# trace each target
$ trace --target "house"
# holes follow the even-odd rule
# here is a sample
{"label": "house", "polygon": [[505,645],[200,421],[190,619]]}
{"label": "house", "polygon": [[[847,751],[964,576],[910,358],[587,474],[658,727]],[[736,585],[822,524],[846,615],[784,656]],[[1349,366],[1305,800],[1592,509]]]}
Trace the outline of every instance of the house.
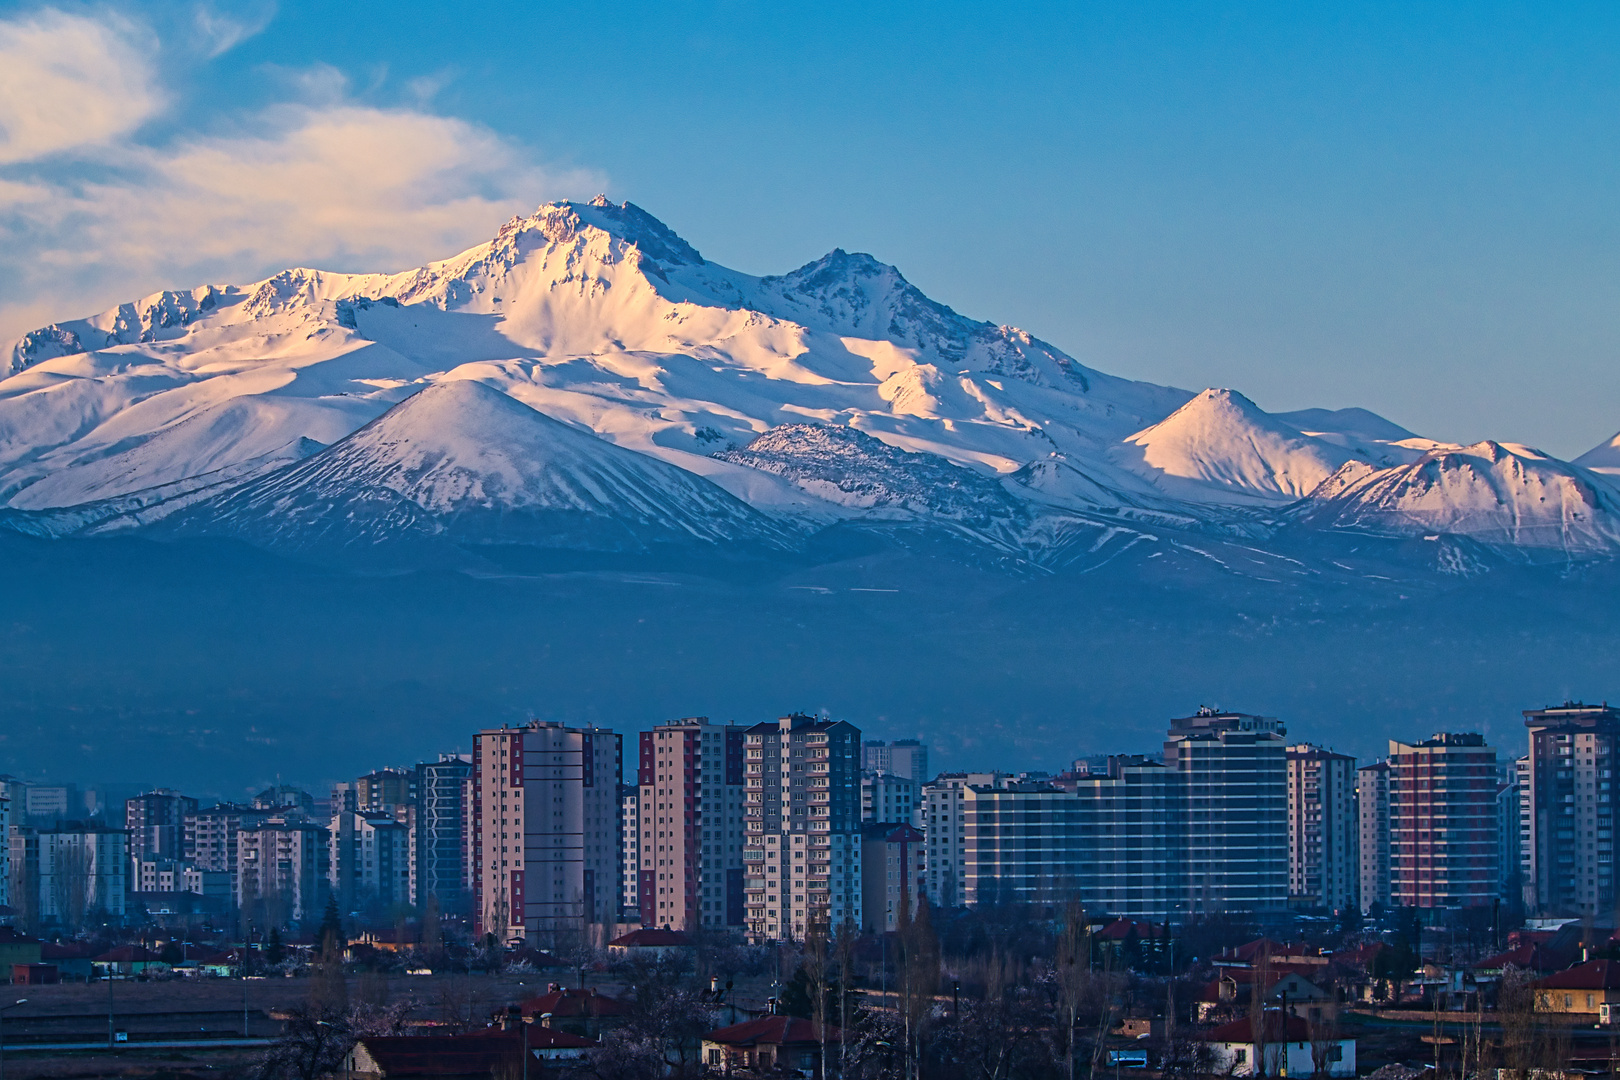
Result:
{"label": "house", "polygon": [[643,959],[653,961],[689,959],[695,957],[695,945],[686,933],[665,928],[644,928],[632,931],[608,942],[609,953],[616,959],[623,960]]}
{"label": "house", "polygon": [[[440,1080],[488,1080],[492,1076],[516,1075],[521,1066],[518,1033],[494,1030],[453,1036],[434,1035],[361,1038],[350,1051],[344,1064],[345,1072],[355,1080],[367,1080],[402,1077],[434,1077]],[[599,1043],[566,1032],[525,1024],[525,1034],[531,1062],[544,1066],[560,1067],[581,1061]]]}
{"label": "house", "polygon": [[0,927],[0,971],[10,971],[14,965],[40,964],[42,957],[41,942],[10,927]]}
{"label": "house", "polygon": [[1535,981],[1532,985],[1535,992],[1535,1007],[1538,1012],[1561,1014],[1589,1023],[1596,1022],[1610,1011],[1609,1007],[1620,1004],[1620,962],[1608,960],[1594,960]]}
{"label": "house", "polygon": [[554,983],[550,992],[520,1002],[519,1010],[522,1016],[535,1018],[536,1022],[552,1028],[587,1037],[599,1038],[603,1030],[619,1026],[629,1014],[629,1006],[619,999],[597,992],[596,988],[584,989],[557,988]]}
{"label": "house", "polygon": [[60,973],[54,965],[41,963],[13,964],[11,970],[11,984],[16,985],[53,985],[60,982]]}
{"label": "house", "polygon": [[[1263,1029],[1252,1016],[1236,1020],[1199,1034],[1198,1038],[1210,1046],[1214,1075],[1240,1076],[1303,1077],[1318,1075],[1317,1060],[1323,1061],[1328,1076],[1351,1077],[1356,1076],[1355,1039],[1335,1037],[1330,1028],[1319,1025],[1315,1028],[1301,1017],[1268,1008],[1264,1013]],[[1263,1067],[1257,1072],[1256,1062]]]}
{"label": "house", "polygon": [[[725,1075],[744,1071],[767,1072],[773,1069],[794,1070],[819,1079],[822,1047],[821,1030],[810,1020],[783,1015],[771,1015],[708,1032],[702,1039],[703,1060],[710,1070]],[[825,1030],[830,1062],[836,1062],[836,1049],[840,1034],[839,1029],[829,1026]]]}
{"label": "house", "polygon": [[[1336,1018],[1339,1007],[1333,994],[1313,983],[1298,972],[1285,970],[1265,973],[1266,987],[1260,998],[1267,1008],[1283,1008],[1312,1022]],[[1195,1014],[1200,1022],[1219,1022],[1245,1015],[1250,1009],[1255,980],[1262,977],[1261,973],[1249,968],[1221,968],[1218,978],[1207,984],[1195,1006]]]}
{"label": "house", "polygon": [[87,982],[94,973],[92,958],[96,953],[95,947],[86,942],[71,942],[63,944],[45,942],[40,947],[40,961],[57,966],[62,982]]}
{"label": "house", "polygon": [[91,961],[98,974],[129,976],[168,970],[170,966],[163,962],[157,954],[140,946],[124,944],[95,957]]}

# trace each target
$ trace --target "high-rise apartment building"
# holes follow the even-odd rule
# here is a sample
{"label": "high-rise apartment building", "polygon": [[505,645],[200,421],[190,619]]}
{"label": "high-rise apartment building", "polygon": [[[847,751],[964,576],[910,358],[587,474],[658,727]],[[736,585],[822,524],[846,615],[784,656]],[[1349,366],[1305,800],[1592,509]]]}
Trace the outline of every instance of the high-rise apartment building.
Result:
{"label": "high-rise apartment building", "polygon": [[1080,898],[1090,912],[1136,919],[1173,919],[1187,910],[1184,851],[1186,847],[1186,802],[1183,776],[1160,763],[1140,755],[1118,756],[1087,765],[1086,774],[1073,780],[1077,812],[1078,877]]}
{"label": "high-rise apartment building", "polygon": [[12,823],[11,806],[11,783],[6,777],[0,777],[0,907],[11,907],[10,890],[11,873],[10,866],[10,847],[8,839]]}
{"label": "high-rise apartment building", "polygon": [[1187,798],[1186,823],[1187,835],[1186,870],[1191,914],[1225,911],[1261,911],[1285,908],[1288,898],[1289,866],[1288,849],[1287,774],[1283,725],[1273,718],[1203,708],[1193,716],[1174,719],[1164,748],[1165,766],[1181,774]]}
{"label": "high-rise apartment building", "polygon": [[468,912],[466,796],[464,789],[472,773],[472,758],[466,754],[440,754],[437,761],[418,763],[414,769],[414,810],[416,903],[425,908],[431,898],[442,912],[461,914]]}
{"label": "high-rise apartment building", "polygon": [[394,813],[345,810],[334,814],[329,827],[328,871],[331,888],[343,912],[366,912],[374,916],[414,903],[416,898],[414,831],[411,826]]}
{"label": "high-rise apartment building", "polygon": [[621,842],[618,793],[622,774],[622,738],[614,732],[596,728],[572,728],[556,722],[532,721],[522,727],[484,730],[474,736],[471,786],[471,876],[476,932],[506,939],[521,937],[548,947],[618,919]]}
{"label": "high-rise apartment building", "polygon": [[[745,818],[747,835],[745,851],[745,921],[750,934],[759,939],[802,938],[811,922],[836,928],[847,921],[860,926],[860,731],[849,723],[794,715],[748,728],[744,734]],[[651,840],[644,829],[642,839],[644,853]]]}
{"label": "high-rise apartment building", "polygon": [[912,822],[917,809],[920,784],[910,778],[875,770],[863,770],[861,781],[862,819],[869,822]]}
{"label": "high-rise apartment building", "polygon": [[963,882],[967,873],[966,813],[963,803],[963,792],[968,785],[993,786],[1007,779],[1005,773],[945,773],[923,785],[917,812],[917,823],[926,836],[927,896],[933,905],[951,908],[964,906]]}
{"label": "high-rise apartment building", "polygon": [[1359,879],[1358,830],[1355,797],[1357,772],[1355,758],[1307,744],[1288,746],[1285,757],[1288,783],[1289,891],[1292,902],[1337,911],[1356,905]]}
{"label": "high-rise apartment building", "polygon": [[330,850],[328,829],[294,813],[240,825],[238,835],[236,904],[253,924],[265,927],[279,926],[289,921],[303,923],[319,919],[325,906],[329,885]]}
{"label": "high-rise apartment building", "polygon": [[1402,907],[1453,908],[1488,906],[1499,897],[1497,786],[1496,753],[1478,733],[1442,733],[1420,743],[1406,744],[1392,739],[1389,744],[1389,792],[1391,851],[1390,872],[1392,901]]}
{"label": "high-rise apartment building", "polygon": [[124,830],[95,823],[73,821],[39,827],[13,826],[8,837],[9,857],[13,877],[12,904],[28,921],[59,921],[71,930],[83,927],[91,917],[103,914],[117,918],[124,916],[131,864],[128,853],[128,836]]}
{"label": "high-rise apartment building", "polygon": [[1532,795],[1530,756],[1526,754],[1513,761],[1518,802],[1517,835],[1517,859],[1519,892],[1516,897],[1525,910],[1535,910],[1537,903],[1537,890],[1534,866],[1534,827],[1535,817]]}
{"label": "high-rise apartment building", "polygon": [[329,808],[333,814],[346,811],[375,815],[386,814],[403,819],[417,805],[417,789],[419,774],[416,769],[385,768],[371,772],[352,781],[334,785]]}
{"label": "high-rise apartment building", "polygon": [[237,887],[238,834],[243,827],[252,827],[274,816],[272,812],[238,804],[220,803],[186,815],[183,822],[183,860],[200,871],[227,874],[233,896]]}
{"label": "high-rise apartment building", "polygon": [[915,739],[902,739],[891,742],[871,741],[865,742],[862,749],[862,771],[882,772],[914,781],[919,785],[931,779],[928,770],[928,746]]}
{"label": "high-rise apartment building", "polygon": [[621,819],[623,831],[621,866],[621,907],[625,918],[639,918],[640,909],[639,896],[639,881],[641,869],[640,854],[640,843],[639,784],[620,784]]}
{"label": "high-rise apartment building", "polygon": [[1043,782],[1006,781],[994,786],[966,785],[962,799],[965,821],[966,872],[962,880],[962,896],[966,905],[1064,902],[1080,890],[1083,869],[1082,846],[1078,841],[1081,804],[1076,795]]}
{"label": "high-rise apartment building", "polygon": [[1531,860],[1534,909],[1542,914],[1575,916],[1613,913],[1620,896],[1620,875],[1615,858],[1614,827],[1614,774],[1620,754],[1620,709],[1569,702],[1559,706],[1523,712],[1529,738],[1529,785]]}
{"label": "high-rise apartment building", "polygon": [[185,819],[187,815],[196,813],[198,806],[197,800],[169,789],[157,789],[132,797],[124,803],[123,825],[129,834],[130,856],[137,858],[174,861],[184,857]]}
{"label": "high-rise apartment building", "polygon": [[866,932],[889,933],[900,929],[903,918],[915,915],[919,900],[925,897],[926,850],[923,832],[908,824],[878,821],[865,823],[862,830],[861,880],[863,928]]}
{"label": "high-rise apartment building", "polygon": [[744,729],[698,717],[665,723],[639,735],[639,783],[640,872],[637,891],[642,925],[683,929],[741,927],[744,923],[743,855]]}
{"label": "high-rise apartment building", "polygon": [[1389,767],[1386,762],[1376,762],[1357,769],[1358,862],[1359,866],[1358,899],[1362,912],[1370,911],[1376,903],[1383,909],[1391,905],[1390,867]]}

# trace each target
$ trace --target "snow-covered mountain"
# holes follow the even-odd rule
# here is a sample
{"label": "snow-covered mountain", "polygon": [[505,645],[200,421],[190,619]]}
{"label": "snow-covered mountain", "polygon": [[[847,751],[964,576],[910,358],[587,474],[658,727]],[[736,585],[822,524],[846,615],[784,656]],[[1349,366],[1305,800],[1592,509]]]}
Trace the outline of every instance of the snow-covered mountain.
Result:
{"label": "snow-covered mountain", "polygon": [[635,205],[552,203],[504,225],[492,240],[444,261],[390,275],[291,269],[260,282],[159,293],[90,318],[43,327],[0,352],[0,520],[45,533],[145,529],[161,535],[227,534],[281,549],[356,549],[404,537],[617,550],[670,544],[783,546],[840,522],[873,529],[938,527],[1038,563],[1067,561],[1061,550],[1163,528],[1251,540],[1324,528],[1397,535],[1451,530],[1493,545],[1610,554],[1620,537],[1606,457],[1571,465],[1519,448],[1443,447],[1357,408],[1269,415],[1234,390],[1191,392],[1107,376],[1019,329],[975,321],[927,298],[890,265],[839,250],[783,276],[757,278],[718,266]]}

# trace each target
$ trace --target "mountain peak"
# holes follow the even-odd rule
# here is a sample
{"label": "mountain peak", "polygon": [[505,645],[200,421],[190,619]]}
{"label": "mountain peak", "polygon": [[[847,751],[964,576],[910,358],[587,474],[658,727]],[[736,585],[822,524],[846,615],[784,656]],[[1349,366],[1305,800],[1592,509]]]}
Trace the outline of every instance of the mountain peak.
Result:
{"label": "mountain peak", "polygon": [[1116,450],[1115,457],[1122,464],[1172,492],[1190,484],[1250,499],[1289,500],[1303,497],[1351,458],[1343,449],[1307,436],[1260,409],[1243,394],[1224,388],[1205,389],[1164,420],[1132,435]]}

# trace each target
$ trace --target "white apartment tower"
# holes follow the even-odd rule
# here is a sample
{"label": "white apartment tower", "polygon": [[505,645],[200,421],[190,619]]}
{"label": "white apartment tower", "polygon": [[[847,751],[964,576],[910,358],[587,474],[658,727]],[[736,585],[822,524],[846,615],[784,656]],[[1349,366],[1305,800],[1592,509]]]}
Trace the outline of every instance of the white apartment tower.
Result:
{"label": "white apartment tower", "polygon": [[621,906],[625,919],[633,915],[639,919],[640,906],[639,901],[640,852],[639,835],[640,822],[639,811],[639,784],[620,784],[621,819],[623,831],[623,847],[621,861]]}
{"label": "white apartment tower", "polygon": [[342,911],[388,910],[413,904],[416,898],[414,829],[394,814],[345,810],[334,815],[330,824],[328,865],[330,885]]}
{"label": "white apartment tower", "polygon": [[638,781],[640,868],[636,889],[642,926],[678,929],[741,927],[744,922],[743,855],[744,729],[698,717],[669,722],[640,734]]}
{"label": "white apartment tower", "polygon": [[1356,794],[1358,826],[1359,902],[1362,912],[1370,911],[1374,904],[1387,908],[1391,902],[1390,861],[1389,768],[1386,762],[1376,762],[1357,769]]}
{"label": "white apartment tower", "polygon": [[750,935],[758,940],[802,939],[812,922],[836,928],[846,922],[861,925],[860,731],[849,723],[794,715],[746,729],[744,740],[746,846],[745,851],[745,920]]}
{"label": "white apartment tower", "polygon": [[1287,747],[1289,854],[1289,891],[1292,902],[1339,911],[1355,905],[1359,881],[1358,828],[1355,797],[1357,772],[1354,758],[1304,743]]}
{"label": "white apartment tower", "polygon": [[927,895],[932,905],[950,908],[964,906],[963,882],[967,874],[966,817],[963,796],[967,785],[995,786],[1006,780],[1006,773],[944,773],[922,786],[916,817],[918,826],[925,835]]}
{"label": "white apartment tower", "polygon": [[1611,914],[1620,900],[1620,865],[1615,858],[1615,772],[1620,754],[1620,709],[1566,701],[1563,705],[1523,712],[1528,733],[1531,880],[1525,892],[1536,912],[1554,917]]}
{"label": "white apartment tower", "polygon": [[474,736],[469,815],[471,883],[477,932],[505,940],[520,937],[549,946],[563,935],[588,933],[589,927],[614,923],[619,915],[621,839],[619,790],[622,771],[622,738],[614,732],[596,728],[571,728],[556,722],[533,721],[521,727],[482,730]]}

